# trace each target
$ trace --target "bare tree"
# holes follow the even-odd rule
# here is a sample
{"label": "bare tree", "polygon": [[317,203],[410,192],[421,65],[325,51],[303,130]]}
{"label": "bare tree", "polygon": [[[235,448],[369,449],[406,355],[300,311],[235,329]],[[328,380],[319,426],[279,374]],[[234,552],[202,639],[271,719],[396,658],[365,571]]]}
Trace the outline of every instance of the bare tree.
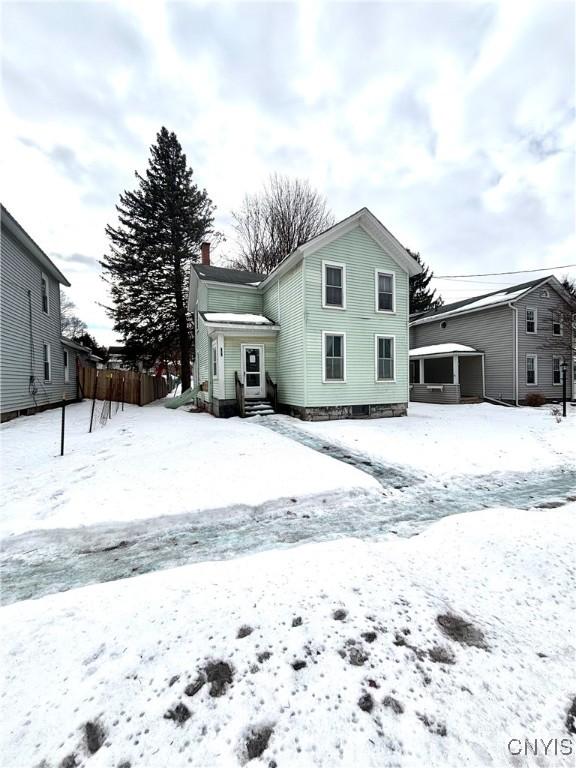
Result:
{"label": "bare tree", "polygon": [[301,244],[329,228],[334,222],[334,217],[328,209],[325,198],[312,188],[307,180],[292,178],[278,174],[273,174],[260,192],[245,196],[240,209],[232,212],[239,250],[239,254],[232,262],[233,267],[267,275],[281,261]]}
{"label": "bare tree", "polygon": [[80,336],[87,332],[87,325],[76,315],[76,306],[72,300],[61,290],[60,297],[61,321],[61,330],[63,335],[72,338]]}

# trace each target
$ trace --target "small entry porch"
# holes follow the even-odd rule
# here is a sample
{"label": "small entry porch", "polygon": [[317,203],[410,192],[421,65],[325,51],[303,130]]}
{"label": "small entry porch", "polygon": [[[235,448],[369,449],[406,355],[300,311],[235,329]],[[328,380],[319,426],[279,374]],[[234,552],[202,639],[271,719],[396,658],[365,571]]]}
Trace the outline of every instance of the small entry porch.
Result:
{"label": "small entry porch", "polygon": [[409,353],[410,361],[410,400],[416,402],[452,404],[480,402],[485,396],[484,353],[471,347],[459,344],[439,344],[411,349]]}

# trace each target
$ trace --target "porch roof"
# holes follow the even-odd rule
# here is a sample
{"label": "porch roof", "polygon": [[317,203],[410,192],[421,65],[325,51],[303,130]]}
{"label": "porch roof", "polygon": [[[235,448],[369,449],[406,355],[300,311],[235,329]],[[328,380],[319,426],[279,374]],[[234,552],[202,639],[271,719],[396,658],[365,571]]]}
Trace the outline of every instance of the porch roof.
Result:
{"label": "porch roof", "polygon": [[466,356],[479,355],[483,353],[469,346],[455,343],[445,343],[409,349],[409,358],[434,357],[451,357],[455,355],[462,356]]}
{"label": "porch roof", "polygon": [[274,322],[263,315],[246,313],[201,312],[202,316],[207,323],[238,325],[256,325],[273,326]]}
{"label": "porch roof", "polygon": [[263,315],[248,313],[210,312],[201,312],[200,314],[204,320],[209,336],[212,337],[219,333],[236,336],[240,335],[255,336],[272,336],[276,335],[280,327],[271,320]]}

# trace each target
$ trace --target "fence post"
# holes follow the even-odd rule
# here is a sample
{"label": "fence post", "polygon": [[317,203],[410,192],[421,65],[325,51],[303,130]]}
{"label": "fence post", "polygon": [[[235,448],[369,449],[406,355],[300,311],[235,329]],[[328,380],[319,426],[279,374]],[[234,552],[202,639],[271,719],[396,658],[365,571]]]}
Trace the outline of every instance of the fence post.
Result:
{"label": "fence post", "polygon": [[108,417],[111,421],[111,416],[112,408],[111,408],[113,389],[113,374],[110,374],[109,379],[108,405]]}
{"label": "fence post", "polygon": [[122,404],[122,411],[124,411],[125,390],[125,377],[123,374],[122,379],[122,386],[121,390]]}
{"label": "fence post", "polygon": [[94,385],[92,403],[91,411],[90,426],[89,431],[91,434],[93,425],[93,420],[97,391],[97,381],[98,377],[96,376],[95,384]]}
{"label": "fence post", "polygon": [[60,456],[64,456],[64,450],[65,428],[65,416],[66,398],[66,394],[64,391],[63,396],[62,408],[61,429],[61,449]]}

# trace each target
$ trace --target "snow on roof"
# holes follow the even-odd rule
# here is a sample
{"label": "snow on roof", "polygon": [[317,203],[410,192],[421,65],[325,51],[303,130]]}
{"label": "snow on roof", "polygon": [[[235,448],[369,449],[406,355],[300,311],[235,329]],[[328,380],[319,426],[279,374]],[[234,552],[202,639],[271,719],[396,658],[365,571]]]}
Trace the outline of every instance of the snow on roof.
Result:
{"label": "snow on roof", "polygon": [[444,343],[410,349],[409,354],[410,357],[414,357],[430,355],[454,354],[461,352],[473,353],[478,351],[475,349],[465,345],[454,343]]}
{"label": "snow on roof", "polygon": [[223,323],[259,325],[274,325],[274,323],[263,315],[243,313],[225,313],[206,312],[202,313],[205,320],[210,323]]}

